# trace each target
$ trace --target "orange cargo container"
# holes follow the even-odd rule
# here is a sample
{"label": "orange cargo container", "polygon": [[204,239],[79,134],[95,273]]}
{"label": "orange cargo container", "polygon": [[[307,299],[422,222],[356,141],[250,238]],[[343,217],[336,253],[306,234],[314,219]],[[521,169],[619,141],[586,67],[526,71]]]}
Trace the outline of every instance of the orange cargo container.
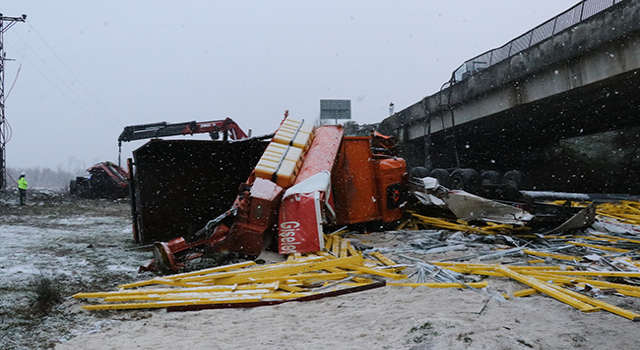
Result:
{"label": "orange cargo container", "polygon": [[390,222],[401,219],[403,213],[400,207],[403,183],[406,179],[406,162],[401,158],[374,156],[371,150],[371,137],[344,137],[342,147],[332,177],[332,185],[334,193],[336,217],[337,225],[343,225],[375,221]]}

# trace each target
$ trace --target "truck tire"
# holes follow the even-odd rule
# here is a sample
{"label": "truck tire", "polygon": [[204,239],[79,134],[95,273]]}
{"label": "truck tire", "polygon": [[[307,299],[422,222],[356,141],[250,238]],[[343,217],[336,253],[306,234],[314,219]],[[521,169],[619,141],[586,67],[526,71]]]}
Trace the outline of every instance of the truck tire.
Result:
{"label": "truck tire", "polygon": [[522,188],[523,180],[523,176],[522,172],[514,170],[512,170],[505,173],[502,179],[502,184],[506,186],[516,190],[520,190]]}
{"label": "truck tire", "polygon": [[481,174],[481,179],[482,185],[496,185],[500,184],[502,179],[500,173],[494,170],[486,170],[488,171],[483,171]]}
{"label": "truck tire", "polygon": [[448,188],[449,186],[450,180],[450,176],[449,172],[445,169],[440,168],[436,168],[431,171],[428,176],[437,179],[440,185]]}
{"label": "truck tire", "polygon": [[473,169],[469,168],[465,168],[461,169],[457,169],[452,172],[450,178],[450,185],[451,189],[463,190],[470,193],[477,193],[480,187],[480,177],[477,171]]}
{"label": "truck tire", "polygon": [[429,176],[429,174],[426,168],[422,167],[413,167],[410,172],[410,179],[420,179]]}

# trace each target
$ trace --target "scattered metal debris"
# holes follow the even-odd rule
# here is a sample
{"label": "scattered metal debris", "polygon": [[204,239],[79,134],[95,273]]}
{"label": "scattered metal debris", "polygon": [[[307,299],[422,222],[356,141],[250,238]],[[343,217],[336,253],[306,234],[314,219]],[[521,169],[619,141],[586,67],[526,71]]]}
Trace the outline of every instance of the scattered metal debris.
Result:
{"label": "scattered metal debris", "polygon": [[[634,321],[640,320],[640,315],[595,298],[622,296],[640,297],[640,262],[636,253],[640,246],[632,225],[627,223],[628,231],[603,232],[591,229],[564,235],[532,234],[528,231],[515,230],[507,237],[505,225],[498,230],[482,227],[463,226],[444,220],[430,221],[414,213],[423,226],[446,222],[455,229],[464,228],[471,233],[446,235],[446,230],[413,231],[416,235],[423,236],[421,245],[430,249],[407,249],[413,254],[431,254],[428,250],[469,245],[482,245],[499,249],[490,252],[452,259],[458,261],[432,261],[394,252],[399,258],[411,261],[409,265],[398,264],[375,248],[361,252],[351,245],[352,232],[347,226],[323,236],[324,250],[307,254],[291,253],[285,262],[257,266],[253,261],[162,277],[120,286],[120,291],[97,293],[77,293],[74,298],[101,298],[104,303],[82,306],[89,310],[147,308],[166,308],[170,311],[183,311],[210,308],[251,307],[276,304],[288,301],[303,301],[377,288],[386,285],[399,287],[460,288],[473,290],[499,301],[542,293],[568,304],[583,312],[608,311]],[[627,202],[622,204],[572,205],[596,210],[598,222],[611,223],[611,217],[622,218],[630,223],[640,222],[640,203]],[[528,287],[508,294],[501,294],[491,289],[491,278],[512,278]],[[507,255],[518,258],[508,264],[502,261]],[[470,262],[491,259],[501,261],[497,263]],[[395,231],[396,234],[408,234],[412,231]]]}

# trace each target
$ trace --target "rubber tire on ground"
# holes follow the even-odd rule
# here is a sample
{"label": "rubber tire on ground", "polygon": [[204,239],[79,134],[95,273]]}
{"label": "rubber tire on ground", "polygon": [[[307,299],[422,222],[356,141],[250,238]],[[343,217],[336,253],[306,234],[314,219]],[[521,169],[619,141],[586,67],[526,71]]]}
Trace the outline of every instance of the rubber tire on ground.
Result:
{"label": "rubber tire on ground", "polygon": [[413,167],[410,172],[410,179],[420,179],[429,176],[429,173],[426,168],[422,167]]}
{"label": "rubber tire on ground", "polygon": [[523,176],[522,172],[514,170],[512,170],[505,173],[502,179],[502,184],[506,186],[510,187],[516,190],[520,190],[522,188],[523,180]]}
{"label": "rubber tire on ground", "polygon": [[497,185],[501,183],[502,178],[500,173],[494,170],[486,170],[488,171],[483,171],[481,174],[481,179],[482,185]]}
{"label": "rubber tire on ground", "polygon": [[450,178],[450,188],[452,189],[463,190],[470,193],[477,193],[480,187],[480,177],[477,171],[473,169],[469,168],[465,168],[461,169],[457,169],[452,172]]}
{"label": "rubber tire on ground", "polygon": [[431,171],[428,176],[434,178],[438,179],[437,180],[440,185],[448,188],[449,186],[450,180],[450,176],[449,172],[445,169],[440,168],[436,168]]}

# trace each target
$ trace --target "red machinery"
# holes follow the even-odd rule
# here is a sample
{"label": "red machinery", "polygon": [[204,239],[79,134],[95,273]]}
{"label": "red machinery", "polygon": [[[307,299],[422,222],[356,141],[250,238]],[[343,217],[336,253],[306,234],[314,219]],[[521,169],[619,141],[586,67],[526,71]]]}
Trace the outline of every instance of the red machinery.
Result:
{"label": "red machinery", "polygon": [[86,170],[91,175],[88,177],[78,177],[70,182],[70,193],[76,195],[87,198],[120,198],[129,196],[129,174],[122,168],[111,162],[110,161],[98,163]]}
{"label": "red machinery", "polygon": [[[324,126],[316,130],[316,136],[303,163],[295,183],[297,184],[322,171],[330,171],[335,202],[336,214],[334,225],[344,225],[369,222],[373,221],[387,223],[399,220],[403,213],[401,206],[407,182],[406,165],[403,159],[393,156],[393,140],[376,133],[370,137],[343,137],[342,128],[334,126]],[[213,252],[229,251],[256,258],[260,254],[265,238],[277,233],[278,215],[282,216],[280,203],[285,190],[273,182],[262,178],[257,178],[252,174],[247,181],[240,186],[237,197],[229,211],[213,220],[193,237],[178,238],[166,243],[154,243],[154,255],[157,267],[165,272],[178,270],[183,262],[201,255],[192,248]]]}
{"label": "red machinery", "polygon": [[[185,261],[200,257],[202,253],[194,250],[203,248],[207,252],[232,252],[255,258],[259,255],[263,247],[264,237],[273,229],[277,219],[277,212],[283,189],[267,179],[256,178],[252,173],[247,182],[240,185],[239,193],[231,208],[220,216],[208,222],[206,226],[191,237],[180,237],[167,242],[154,242],[154,256],[155,266],[162,272],[175,272],[182,266]],[[141,268],[148,269],[149,265]]]}

